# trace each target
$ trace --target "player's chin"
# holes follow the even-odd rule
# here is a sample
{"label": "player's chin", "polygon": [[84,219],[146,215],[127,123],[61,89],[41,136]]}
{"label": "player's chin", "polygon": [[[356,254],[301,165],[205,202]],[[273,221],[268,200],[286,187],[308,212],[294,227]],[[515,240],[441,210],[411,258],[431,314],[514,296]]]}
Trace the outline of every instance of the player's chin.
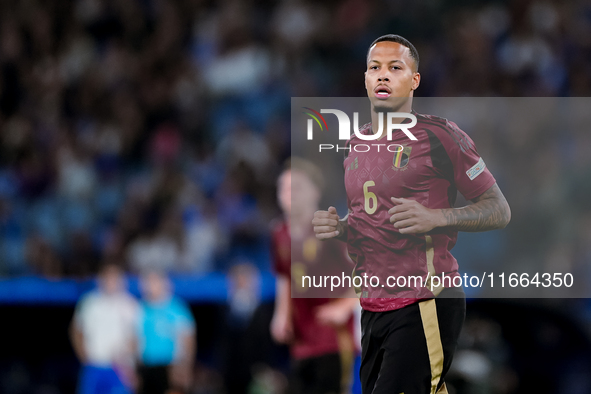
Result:
{"label": "player's chin", "polygon": [[373,107],[374,112],[383,113],[391,112],[395,112],[399,108],[410,98],[406,97],[396,97],[392,95],[386,97],[379,97],[373,96],[369,97]]}

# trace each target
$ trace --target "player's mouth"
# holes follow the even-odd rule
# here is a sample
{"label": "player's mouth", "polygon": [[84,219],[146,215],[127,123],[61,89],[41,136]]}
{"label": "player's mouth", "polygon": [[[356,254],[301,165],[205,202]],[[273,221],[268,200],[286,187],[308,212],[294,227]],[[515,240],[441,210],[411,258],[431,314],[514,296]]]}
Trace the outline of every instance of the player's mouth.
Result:
{"label": "player's mouth", "polygon": [[374,90],[374,92],[375,96],[379,99],[387,99],[391,94],[391,89],[388,87],[384,85],[378,85]]}

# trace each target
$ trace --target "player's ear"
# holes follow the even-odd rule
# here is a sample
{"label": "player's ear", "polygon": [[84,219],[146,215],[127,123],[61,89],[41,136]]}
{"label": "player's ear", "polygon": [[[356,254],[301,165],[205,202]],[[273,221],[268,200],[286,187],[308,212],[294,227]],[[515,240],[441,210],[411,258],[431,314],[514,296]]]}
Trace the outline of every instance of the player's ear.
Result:
{"label": "player's ear", "polygon": [[417,72],[416,71],[413,75],[412,89],[413,91],[417,89],[419,87],[420,81],[420,74]]}
{"label": "player's ear", "polygon": [[364,83],[366,90],[367,88],[367,72],[368,71],[364,72]]}

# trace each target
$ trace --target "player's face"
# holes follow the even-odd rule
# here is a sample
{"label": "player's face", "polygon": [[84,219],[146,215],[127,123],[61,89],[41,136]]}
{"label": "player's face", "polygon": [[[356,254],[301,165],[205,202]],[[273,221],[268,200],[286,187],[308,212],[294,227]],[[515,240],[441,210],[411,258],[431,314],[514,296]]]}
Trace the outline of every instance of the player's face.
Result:
{"label": "player's face", "polygon": [[365,86],[372,105],[377,110],[381,109],[388,110],[397,110],[403,104],[413,95],[413,91],[418,87],[420,80],[420,74],[415,71],[416,67],[414,60],[410,55],[410,49],[398,43],[387,41],[376,43],[369,51],[367,62],[367,70],[365,73]]}
{"label": "player's face", "polygon": [[169,289],[168,279],[164,277],[157,273],[149,273],[143,280],[142,286],[142,290],[146,298],[151,301],[158,301],[163,299],[168,296],[168,287]]}
{"label": "player's face", "polygon": [[100,274],[99,280],[99,284],[103,292],[107,294],[115,294],[124,289],[124,280],[121,272],[117,269],[113,267],[107,267],[105,271]]}
{"label": "player's face", "polygon": [[317,209],[320,197],[318,189],[305,173],[298,171],[285,171],[280,177],[278,181],[278,197],[279,203],[284,213],[288,216],[292,214],[298,215],[304,213],[314,212]]}
{"label": "player's face", "polygon": [[296,215],[301,214],[306,215],[311,214],[318,209],[318,206],[320,198],[320,191],[305,172],[295,170],[297,171],[292,171],[291,180],[292,215]]}

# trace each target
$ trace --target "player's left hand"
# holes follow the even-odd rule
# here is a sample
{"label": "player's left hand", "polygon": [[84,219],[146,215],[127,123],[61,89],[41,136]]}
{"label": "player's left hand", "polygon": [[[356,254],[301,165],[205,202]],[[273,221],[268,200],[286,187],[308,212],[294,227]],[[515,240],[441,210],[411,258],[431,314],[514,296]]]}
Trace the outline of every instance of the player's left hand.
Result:
{"label": "player's left hand", "polygon": [[391,199],[395,206],[391,208],[388,212],[391,216],[390,221],[401,234],[411,234],[424,233],[440,226],[444,218],[441,210],[427,208],[417,201],[403,198],[396,198],[392,197]]}

